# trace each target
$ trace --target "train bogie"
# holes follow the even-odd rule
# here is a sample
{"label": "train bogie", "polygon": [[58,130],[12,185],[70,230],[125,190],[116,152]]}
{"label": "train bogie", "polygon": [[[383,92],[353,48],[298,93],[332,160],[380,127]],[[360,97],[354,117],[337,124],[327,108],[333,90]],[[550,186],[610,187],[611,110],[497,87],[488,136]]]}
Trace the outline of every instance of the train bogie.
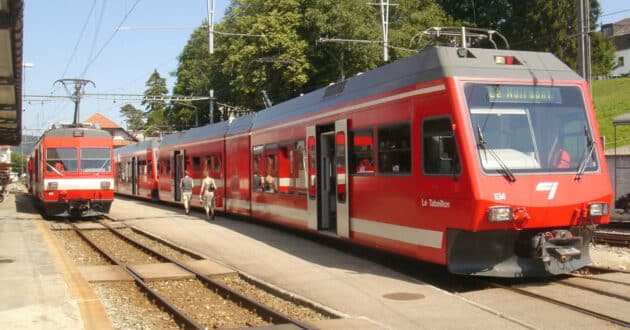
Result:
{"label": "train bogie", "polygon": [[[168,136],[158,145],[160,169],[159,199],[177,202],[177,183],[184,169],[190,170],[198,181],[207,170],[220,184],[222,210],[329,236],[447,266],[453,273],[514,277],[556,274],[575,270],[589,263],[588,247],[595,225],[608,222],[612,192],[587,85],[581,78],[551,54],[500,50],[442,47],[427,47],[421,53],[247,116]],[[203,162],[215,153],[218,161]]]}

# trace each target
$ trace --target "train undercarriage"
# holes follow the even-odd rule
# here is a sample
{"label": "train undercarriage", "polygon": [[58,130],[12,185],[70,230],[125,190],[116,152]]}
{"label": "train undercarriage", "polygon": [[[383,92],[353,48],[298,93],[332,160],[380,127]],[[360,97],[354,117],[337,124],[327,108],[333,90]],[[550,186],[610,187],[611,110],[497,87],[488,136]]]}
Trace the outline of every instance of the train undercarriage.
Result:
{"label": "train undercarriage", "polygon": [[448,240],[448,267],[451,272],[462,274],[501,277],[542,277],[572,272],[591,263],[589,248],[595,229],[595,225],[585,225],[563,228],[496,231],[473,232],[450,229],[447,234]]}

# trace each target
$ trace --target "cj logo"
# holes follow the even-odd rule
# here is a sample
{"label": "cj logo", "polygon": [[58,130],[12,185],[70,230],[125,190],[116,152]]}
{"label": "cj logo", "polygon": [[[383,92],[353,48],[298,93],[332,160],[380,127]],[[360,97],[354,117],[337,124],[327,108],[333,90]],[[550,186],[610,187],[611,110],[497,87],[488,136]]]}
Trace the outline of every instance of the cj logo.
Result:
{"label": "cj logo", "polygon": [[548,200],[552,200],[554,197],[558,186],[558,182],[539,182],[536,187],[536,191],[548,191],[549,193],[547,197]]}

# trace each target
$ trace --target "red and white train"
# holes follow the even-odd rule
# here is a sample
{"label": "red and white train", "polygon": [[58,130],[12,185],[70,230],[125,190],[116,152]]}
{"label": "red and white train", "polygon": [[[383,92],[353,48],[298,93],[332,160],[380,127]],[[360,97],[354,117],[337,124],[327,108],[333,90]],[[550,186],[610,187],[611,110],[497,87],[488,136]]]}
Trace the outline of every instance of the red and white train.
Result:
{"label": "red and white train", "polygon": [[29,191],[35,198],[44,216],[85,217],[96,216],[108,213],[114,198],[114,194],[113,141],[111,134],[90,124],[55,124],[41,136],[34,148],[28,162],[28,175]]}
{"label": "red and white train", "polygon": [[587,83],[551,53],[437,46],[424,48],[420,53],[252,114],[166,136],[159,144],[115,150],[118,166],[118,192],[173,202],[182,200],[178,182],[186,169],[195,181],[195,196],[207,171],[217,182],[217,210],[251,217],[325,235],[447,266],[452,273],[508,277],[541,276],[570,272],[590,263],[588,246],[596,224],[608,223],[612,191]]}

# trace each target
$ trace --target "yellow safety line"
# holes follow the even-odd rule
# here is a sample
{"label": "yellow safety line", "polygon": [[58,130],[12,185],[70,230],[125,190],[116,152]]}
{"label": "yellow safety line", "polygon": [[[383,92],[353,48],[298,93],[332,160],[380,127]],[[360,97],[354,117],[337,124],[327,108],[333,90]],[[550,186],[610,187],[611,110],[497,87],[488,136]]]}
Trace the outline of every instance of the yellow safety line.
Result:
{"label": "yellow safety line", "polygon": [[74,263],[65,252],[58,239],[52,233],[47,223],[43,220],[35,220],[38,228],[44,240],[48,245],[58,270],[62,273],[67,283],[71,290],[72,294],[78,305],[80,310],[85,330],[113,329],[112,324],[100,300],[88,282],[82,275]]}

